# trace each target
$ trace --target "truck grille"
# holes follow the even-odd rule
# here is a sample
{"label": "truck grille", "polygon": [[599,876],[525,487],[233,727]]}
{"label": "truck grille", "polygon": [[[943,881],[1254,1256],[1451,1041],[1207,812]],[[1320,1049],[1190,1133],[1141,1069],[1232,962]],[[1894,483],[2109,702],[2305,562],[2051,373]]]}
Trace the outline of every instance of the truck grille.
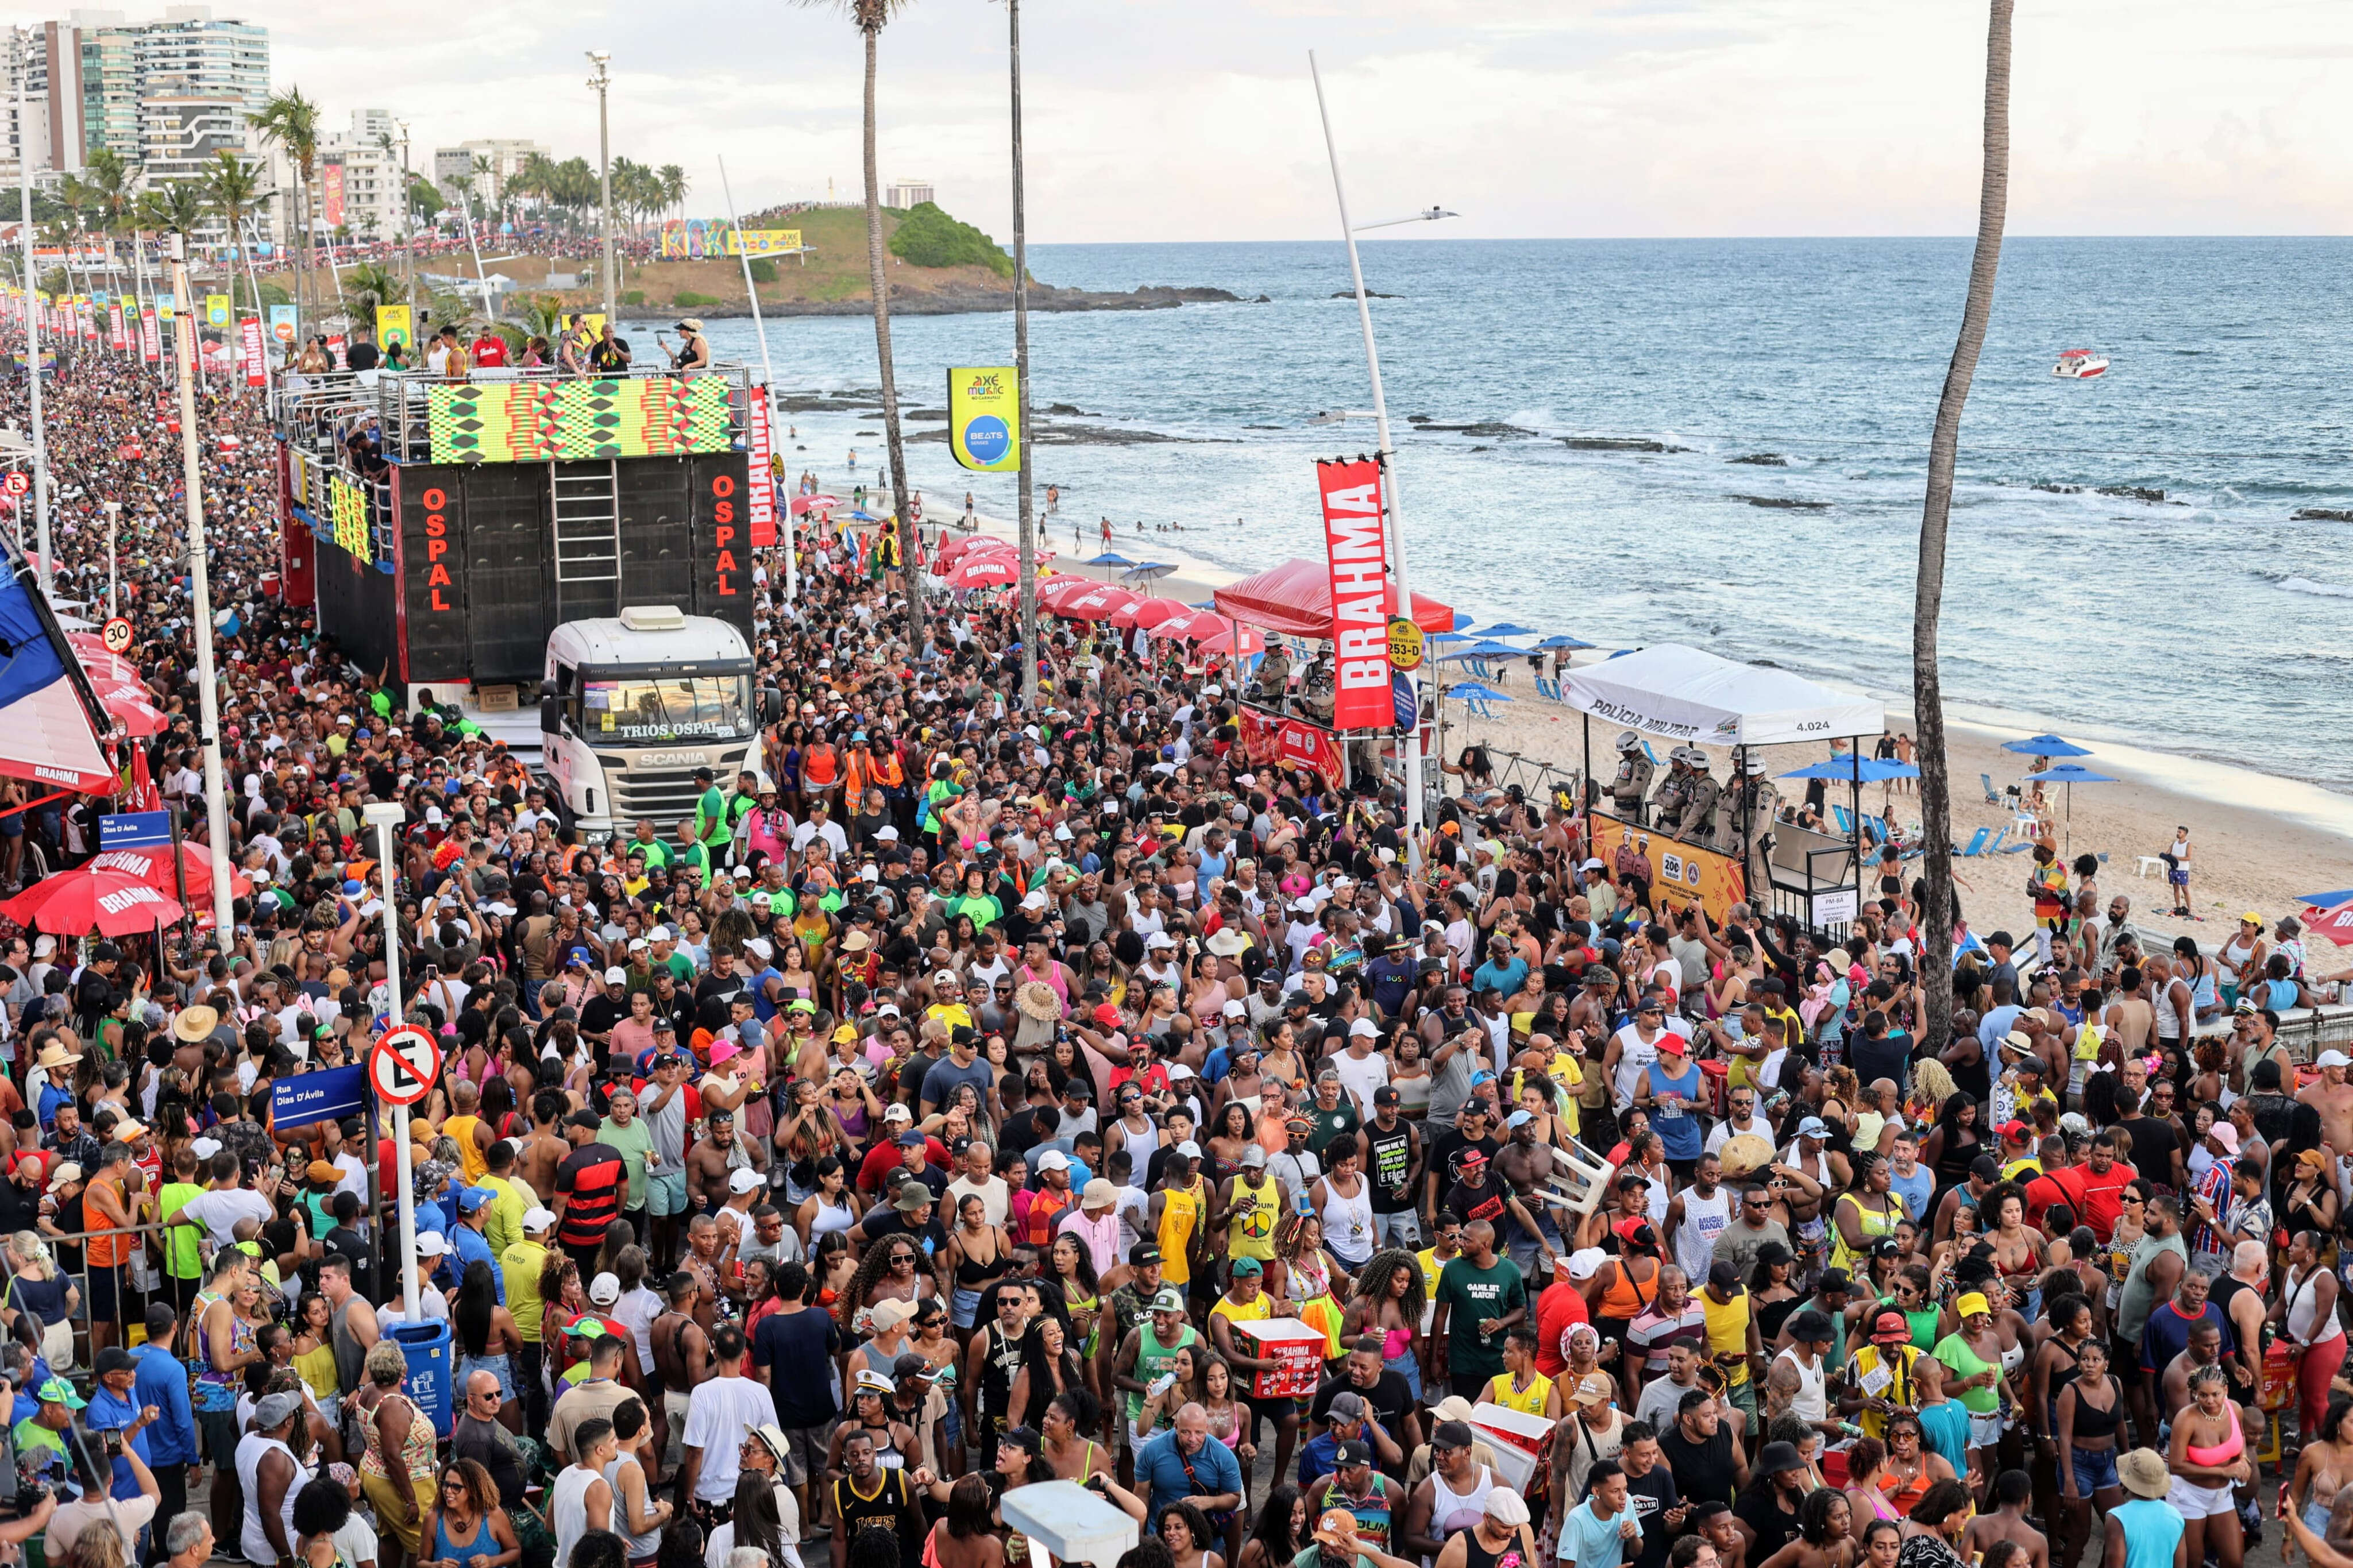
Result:
{"label": "truck grille", "polygon": [[[649,819],[659,837],[672,839],[677,822],[692,818],[701,792],[691,768],[674,769],[636,769],[607,775],[614,787],[613,817],[625,834],[638,817]],[[744,753],[731,753],[711,764],[718,780],[730,781],[743,765]]]}

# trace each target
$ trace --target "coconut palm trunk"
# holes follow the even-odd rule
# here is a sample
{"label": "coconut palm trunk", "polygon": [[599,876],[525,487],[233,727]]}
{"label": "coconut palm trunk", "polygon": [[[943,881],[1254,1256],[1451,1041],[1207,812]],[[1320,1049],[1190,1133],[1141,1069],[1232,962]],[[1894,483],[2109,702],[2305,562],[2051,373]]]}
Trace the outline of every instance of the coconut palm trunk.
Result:
{"label": "coconut palm trunk", "polygon": [[1960,331],[1937,406],[1931,445],[1917,565],[1914,639],[1914,697],[1918,735],[1926,880],[1922,971],[1926,985],[1926,1037],[1939,1047],[1950,1037],[1953,1004],[1950,952],[1954,933],[1951,801],[1937,649],[1950,509],[1962,416],[1989,321],[2005,223],[2010,147],[2009,109],[2013,0],[1989,0],[1979,217]]}
{"label": "coconut palm trunk", "polygon": [[923,595],[894,374],[890,325],[889,299],[878,173],[876,92],[879,34],[888,8],[877,0],[860,0],[859,17],[865,47],[863,123],[863,168],[868,226],[870,276],[892,502],[897,522],[901,575],[908,599],[908,632],[911,655],[920,653],[925,637]]}

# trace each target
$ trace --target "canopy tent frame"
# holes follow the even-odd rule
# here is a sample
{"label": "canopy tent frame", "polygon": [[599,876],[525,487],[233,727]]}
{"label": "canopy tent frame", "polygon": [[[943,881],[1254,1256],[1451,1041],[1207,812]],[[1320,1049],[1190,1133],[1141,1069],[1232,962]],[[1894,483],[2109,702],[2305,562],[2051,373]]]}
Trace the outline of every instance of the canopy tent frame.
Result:
{"label": "canopy tent frame", "polygon": [[[1848,698],[1789,672],[1739,663],[1683,645],[1665,643],[1566,672],[1559,685],[1563,700],[1581,714],[1586,842],[1594,844],[1593,818],[1625,819],[1598,810],[1599,785],[1592,762],[1592,723],[1596,716],[1641,734],[1689,743],[1708,742],[1731,747],[1735,785],[1743,780],[1751,748],[1789,743],[1850,742],[1852,823],[1840,850],[1808,850],[1805,888],[1775,880],[1770,855],[1757,852],[1773,829],[1754,820],[1754,801],[1741,802],[1739,826],[1745,898],[1754,910],[1763,892],[1777,913],[1799,913],[1810,929],[1838,932],[1860,908],[1864,852],[1860,805],[1861,741],[1885,731],[1884,706],[1868,699]],[[1826,878],[1816,875],[1815,862],[1826,853],[1844,862],[1846,871]],[[1761,866],[1766,888],[1746,887],[1749,868]],[[1830,910],[1816,918],[1825,897],[1831,898]],[[1828,918],[1845,904],[1845,919]]]}

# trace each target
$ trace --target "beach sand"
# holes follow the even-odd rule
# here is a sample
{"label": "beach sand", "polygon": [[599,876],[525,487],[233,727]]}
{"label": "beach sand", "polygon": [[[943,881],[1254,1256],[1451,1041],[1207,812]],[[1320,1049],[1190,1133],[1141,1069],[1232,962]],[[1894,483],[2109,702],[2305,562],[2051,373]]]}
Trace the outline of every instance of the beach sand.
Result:
{"label": "beach sand", "polygon": [[[2067,858],[2086,852],[2107,856],[2096,882],[2102,897],[2128,896],[2136,923],[2170,938],[2190,934],[2210,953],[2231,938],[2241,912],[2258,911],[2268,922],[2298,911],[2298,896],[2353,885],[2353,796],[2206,760],[2101,742],[2078,762],[2119,782],[2074,786],[2071,820],[2063,790],[2052,795]],[[1583,727],[1578,711],[1537,697],[1526,666],[1514,664],[1501,686],[1516,700],[1493,706],[1493,719],[1476,719],[1459,701],[1443,704],[1440,750],[1451,760],[1467,744],[1487,745],[1505,778],[1508,754],[1567,773],[1582,763]],[[2000,750],[2001,744],[2050,728],[2007,728],[1947,714],[1955,841],[1965,846],[1979,826],[1997,830],[2015,820],[2009,807],[1986,804],[1978,775],[1989,774],[1997,793],[2029,771],[2032,759]],[[2029,855],[2019,853],[1956,860],[1964,905],[1977,931],[2031,930],[2031,905],[2024,890]],[[1179,570],[1149,584],[1150,594],[1197,604],[1238,576],[1187,555],[1184,534],[1136,533],[1115,523],[1111,550],[1126,557],[1176,563]],[[1088,567],[1083,558],[1102,552],[1094,511],[1045,517],[1045,485],[1036,486],[1041,547],[1056,552],[1050,568],[1096,578],[1116,578],[1117,567]],[[953,522],[959,512],[964,478],[938,446],[909,446],[910,481],[924,497],[927,523]],[[2188,828],[2192,845],[2191,921],[2174,919],[2161,862],[2141,876],[2139,859],[2170,847],[2177,827]],[[1866,785],[1862,805],[1915,836],[1921,810],[1916,794],[1886,795],[1884,785]],[[799,415],[803,440],[818,452],[840,452],[857,420]],[[1809,745],[1769,748],[1769,768],[1775,775],[1822,759],[1825,749]],[[1888,700],[1889,727],[1916,734],[1907,700]],[[1013,520],[982,515],[980,531],[1010,540],[1018,531]],[[2324,973],[2341,967],[2336,951],[2316,941],[2311,962]],[[1615,765],[1603,752],[1617,731],[1595,726],[1595,746],[1605,773]],[[1728,753],[1717,749],[1710,756],[1719,780],[1729,774]],[[856,441],[866,462],[881,455],[879,441]],[[815,466],[821,480],[841,469],[839,462]],[[1802,781],[1781,785],[1790,798],[1802,795]],[[1081,525],[1081,546],[1071,550],[1073,522]],[[1845,803],[1844,789],[1832,785],[1831,802]]]}

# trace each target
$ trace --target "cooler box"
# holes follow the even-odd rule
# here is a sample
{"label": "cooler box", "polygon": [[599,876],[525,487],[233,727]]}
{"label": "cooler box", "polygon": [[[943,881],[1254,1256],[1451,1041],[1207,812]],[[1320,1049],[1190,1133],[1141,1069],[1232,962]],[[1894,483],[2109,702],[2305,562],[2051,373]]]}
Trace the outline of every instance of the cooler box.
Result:
{"label": "cooler box", "polygon": [[1232,1321],[1234,1331],[1246,1334],[1254,1342],[1256,1355],[1281,1363],[1279,1369],[1255,1371],[1250,1392],[1255,1398],[1313,1396],[1321,1380],[1328,1339],[1324,1331],[1296,1319],[1276,1318],[1261,1321]]}
{"label": "cooler box", "polygon": [[438,1321],[417,1324],[395,1323],[388,1331],[406,1355],[408,1371],[404,1391],[432,1421],[438,1437],[448,1438],[453,1427],[452,1397],[453,1343],[450,1327],[446,1321]]}
{"label": "cooler box", "polygon": [[1472,1410],[1469,1425],[1494,1453],[1498,1469],[1512,1490],[1525,1493],[1546,1461],[1554,1425],[1541,1416],[1530,1415],[1490,1403],[1481,1403]]}

